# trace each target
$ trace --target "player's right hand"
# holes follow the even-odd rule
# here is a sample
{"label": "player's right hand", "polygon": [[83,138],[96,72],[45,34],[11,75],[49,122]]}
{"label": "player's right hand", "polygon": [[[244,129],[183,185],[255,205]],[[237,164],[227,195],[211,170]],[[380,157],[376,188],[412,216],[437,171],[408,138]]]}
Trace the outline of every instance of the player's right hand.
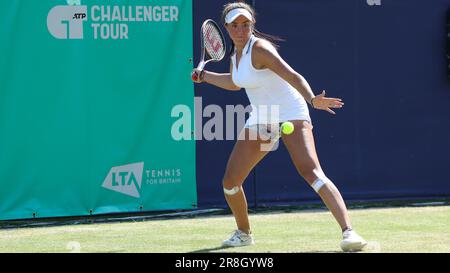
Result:
{"label": "player's right hand", "polygon": [[192,70],[191,77],[194,82],[199,83],[203,82],[203,78],[202,80],[200,77],[202,71],[196,68]]}

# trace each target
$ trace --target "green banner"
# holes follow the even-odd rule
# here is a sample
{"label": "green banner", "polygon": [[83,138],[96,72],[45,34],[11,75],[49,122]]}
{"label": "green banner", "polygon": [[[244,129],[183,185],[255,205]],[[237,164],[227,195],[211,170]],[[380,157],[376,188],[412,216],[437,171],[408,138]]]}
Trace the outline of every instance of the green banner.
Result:
{"label": "green banner", "polygon": [[185,105],[193,110],[194,89],[190,78],[192,51],[192,2],[187,0],[11,0],[0,2],[0,38],[0,220],[40,217],[77,216],[94,214],[195,208],[197,204],[195,170],[195,141],[177,141],[171,136],[172,125],[176,119],[170,115],[174,105]]}

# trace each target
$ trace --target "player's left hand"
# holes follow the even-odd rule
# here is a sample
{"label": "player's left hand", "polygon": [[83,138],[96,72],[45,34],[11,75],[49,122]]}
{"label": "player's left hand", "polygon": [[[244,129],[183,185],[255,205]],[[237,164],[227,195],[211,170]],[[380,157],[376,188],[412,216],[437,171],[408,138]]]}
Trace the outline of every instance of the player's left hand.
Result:
{"label": "player's left hand", "polygon": [[337,114],[330,108],[342,108],[344,104],[340,98],[329,98],[325,97],[325,91],[323,90],[321,94],[317,96],[315,96],[312,100],[312,104],[313,108],[317,109],[324,110],[332,114]]}

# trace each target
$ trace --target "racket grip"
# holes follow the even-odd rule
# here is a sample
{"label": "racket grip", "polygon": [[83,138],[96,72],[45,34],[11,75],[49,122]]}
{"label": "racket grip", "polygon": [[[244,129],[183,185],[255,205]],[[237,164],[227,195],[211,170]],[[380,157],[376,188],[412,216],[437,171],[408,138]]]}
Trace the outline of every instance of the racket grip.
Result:
{"label": "racket grip", "polygon": [[[197,70],[201,72],[200,73],[202,72],[205,66],[206,62],[202,60],[202,62],[201,60],[197,67]],[[193,81],[197,81],[199,79],[200,75],[195,72],[197,71],[194,71],[191,76],[191,77]]]}

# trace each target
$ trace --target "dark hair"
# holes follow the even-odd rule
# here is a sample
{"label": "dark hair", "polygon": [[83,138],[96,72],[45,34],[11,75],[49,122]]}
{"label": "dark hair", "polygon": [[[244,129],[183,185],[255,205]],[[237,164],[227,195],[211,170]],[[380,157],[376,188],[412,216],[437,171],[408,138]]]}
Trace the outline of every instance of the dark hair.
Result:
{"label": "dark hair", "polygon": [[[253,23],[255,26],[256,22],[255,10],[248,4],[244,2],[232,2],[234,3],[229,3],[225,4],[223,9],[222,12],[221,20],[224,25],[226,24],[225,22],[225,18],[226,16],[231,10],[239,8],[243,8],[250,12],[253,18]],[[270,42],[277,50],[279,47],[276,43],[276,41],[284,41],[284,40],[277,36],[270,35],[259,31],[254,26],[253,29],[253,33],[256,37],[261,38]],[[235,46],[233,42],[234,41],[231,41],[230,56],[234,53]]]}

